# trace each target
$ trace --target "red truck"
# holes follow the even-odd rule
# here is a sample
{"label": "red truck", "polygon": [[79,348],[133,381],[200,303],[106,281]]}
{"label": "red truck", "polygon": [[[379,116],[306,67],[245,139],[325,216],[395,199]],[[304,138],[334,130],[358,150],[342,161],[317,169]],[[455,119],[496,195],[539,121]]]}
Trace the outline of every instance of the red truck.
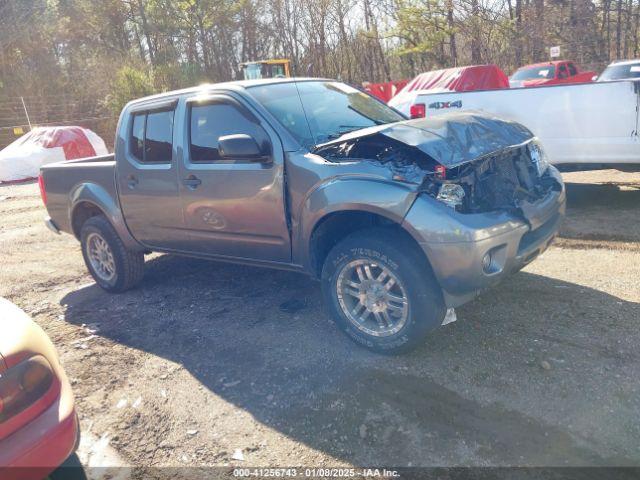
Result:
{"label": "red truck", "polygon": [[570,61],[558,60],[560,61],[554,61],[528,65],[522,67],[515,71],[513,75],[509,78],[510,88],[516,88],[576,83],[589,83],[594,81],[594,78],[597,74],[593,71],[580,71],[576,64]]}
{"label": "red truck", "polygon": [[401,80],[397,81],[393,81],[381,83],[377,83],[363,82],[362,86],[365,91],[386,103],[408,84],[408,80]]}

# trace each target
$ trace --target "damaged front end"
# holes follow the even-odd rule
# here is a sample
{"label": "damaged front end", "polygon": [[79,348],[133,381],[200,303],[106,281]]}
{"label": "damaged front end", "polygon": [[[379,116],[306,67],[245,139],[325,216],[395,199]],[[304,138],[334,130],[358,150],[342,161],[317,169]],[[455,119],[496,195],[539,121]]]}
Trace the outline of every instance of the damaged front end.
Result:
{"label": "damaged front end", "polygon": [[482,213],[499,210],[522,214],[526,219],[529,206],[541,200],[552,191],[559,191],[563,188],[556,177],[550,174],[547,161],[536,139],[532,139],[525,144],[506,148],[477,160],[446,170],[439,174],[425,176],[419,189],[440,200],[460,213]]}
{"label": "damaged front end", "polygon": [[351,162],[358,161],[373,162],[389,169],[394,180],[415,184],[418,191],[427,194],[460,213],[482,213],[500,210],[516,214],[531,224],[536,223],[540,212],[536,206],[552,191],[560,191],[562,186],[556,175],[552,173],[541,145],[526,128],[518,124],[480,115],[464,113],[444,118],[414,120],[350,133],[330,143],[318,146],[314,152],[332,162]]}
{"label": "damaged front end", "polygon": [[313,153],[319,155],[332,162],[369,162],[387,167],[392,174],[394,180],[420,185],[427,176],[438,168],[439,163],[414,147],[393,139],[381,133],[361,137],[351,138],[336,142],[327,143],[316,148]]}

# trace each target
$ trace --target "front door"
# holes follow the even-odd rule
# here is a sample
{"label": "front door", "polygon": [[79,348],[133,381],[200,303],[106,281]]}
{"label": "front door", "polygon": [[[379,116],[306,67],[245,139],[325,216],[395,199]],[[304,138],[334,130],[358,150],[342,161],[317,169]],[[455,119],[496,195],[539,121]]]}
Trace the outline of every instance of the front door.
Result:
{"label": "front door", "polygon": [[[186,226],[189,232],[189,251],[242,259],[287,263],[291,261],[290,237],[285,210],[283,149],[278,137],[268,124],[260,120],[239,100],[227,95],[215,95],[204,99],[189,99],[182,111],[185,135],[179,174],[179,185]],[[218,149],[218,139],[224,135],[247,134],[254,138],[265,155],[261,160],[237,158],[230,160],[222,157]]]}
{"label": "front door", "polygon": [[116,169],[119,198],[126,223],[134,237],[143,244],[151,248],[174,249],[180,245],[180,239],[185,236],[182,208],[179,196],[177,170],[173,146],[175,101],[164,102],[138,108],[122,120],[125,124],[118,142],[118,161]]}

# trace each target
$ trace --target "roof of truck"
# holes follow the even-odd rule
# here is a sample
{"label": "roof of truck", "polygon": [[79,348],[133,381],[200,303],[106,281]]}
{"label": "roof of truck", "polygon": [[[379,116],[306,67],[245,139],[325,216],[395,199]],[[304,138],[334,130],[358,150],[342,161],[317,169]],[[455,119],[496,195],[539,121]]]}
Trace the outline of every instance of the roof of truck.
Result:
{"label": "roof of truck", "polygon": [[181,95],[208,91],[209,90],[228,87],[235,88],[249,88],[257,86],[297,82],[316,81],[336,81],[324,78],[302,77],[290,77],[288,78],[276,78],[252,80],[243,80],[213,83],[208,83],[188,88],[164,92],[133,100],[127,105],[133,105],[159,99]]}
{"label": "roof of truck", "polygon": [[612,62],[607,66],[618,65],[629,65],[633,64],[640,63],[640,59],[626,59],[624,60],[617,60]]}

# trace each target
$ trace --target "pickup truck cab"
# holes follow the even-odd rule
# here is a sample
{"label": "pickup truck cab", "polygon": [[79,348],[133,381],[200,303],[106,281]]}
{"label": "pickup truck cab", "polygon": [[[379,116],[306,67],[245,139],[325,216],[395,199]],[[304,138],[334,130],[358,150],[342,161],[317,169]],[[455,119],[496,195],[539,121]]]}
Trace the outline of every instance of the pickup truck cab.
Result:
{"label": "pickup truck cab", "polygon": [[314,79],[276,79],[222,83],[162,94],[130,102],[121,113],[116,136],[115,155],[47,165],[41,169],[40,185],[49,216],[45,221],[53,231],[70,233],[80,240],[85,261],[96,282],[107,291],[120,292],[137,285],[143,277],[145,253],[155,251],[304,272],[321,280],[324,298],[337,324],[355,341],[375,351],[400,352],[419,345],[430,330],[442,324],[448,311],[474,298],[476,294],[532,261],[554,238],[565,209],[565,191],[558,172],[547,164],[544,152],[530,131],[518,124],[476,114],[456,114],[435,119],[408,120],[403,115],[365,93],[337,81]]}
{"label": "pickup truck cab", "polygon": [[580,71],[575,62],[561,60],[528,65],[521,67],[509,78],[510,88],[530,87],[548,85],[557,85],[575,83],[588,83],[592,82],[597,74],[593,71]]}
{"label": "pickup truck cab", "polygon": [[622,60],[613,62],[600,74],[596,80],[596,82],[611,82],[625,80],[636,80],[640,79],[640,59],[635,59],[633,60]]}

